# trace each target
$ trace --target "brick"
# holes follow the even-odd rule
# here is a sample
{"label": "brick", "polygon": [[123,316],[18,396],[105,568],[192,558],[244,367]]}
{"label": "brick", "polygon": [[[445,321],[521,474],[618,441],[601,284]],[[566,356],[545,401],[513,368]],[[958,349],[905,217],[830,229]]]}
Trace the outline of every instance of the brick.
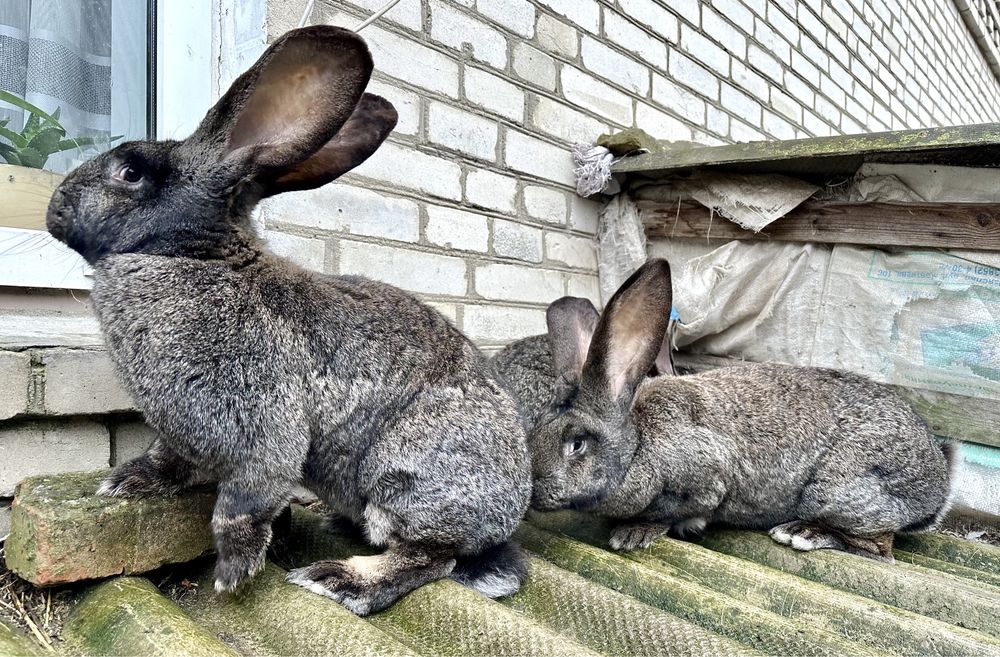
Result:
{"label": "brick", "polygon": [[745,55],[746,41],[744,34],[731,23],[709,7],[702,7],[702,23],[701,30],[704,35],[717,42],[738,58],[742,59]]}
{"label": "brick", "polygon": [[575,58],[579,51],[579,34],[575,28],[547,14],[538,15],[536,27],[536,40],[543,50],[570,58]]}
{"label": "brick", "polygon": [[323,273],[325,267],[326,249],[325,242],[318,239],[306,238],[275,231],[264,231],[263,237],[268,247],[273,253],[289,260],[307,269]]}
{"label": "brick", "polygon": [[669,141],[690,140],[692,135],[691,129],[680,120],[644,103],[638,102],[636,108],[636,124],[643,127],[643,129],[656,138]]}
{"label": "brick", "polygon": [[0,420],[8,419],[14,416],[25,412],[28,405],[28,394],[32,379],[30,357],[28,353],[22,352],[0,351]]}
{"label": "brick", "polygon": [[765,110],[763,113],[763,118],[762,127],[766,132],[779,139],[795,139],[795,127],[790,123],[776,114]]}
{"label": "brick", "polygon": [[719,81],[713,73],[690,58],[676,50],[671,50],[669,61],[669,71],[672,78],[710,100],[717,100],[719,96]]}
{"label": "brick", "polygon": [[95,422],[82,420],[38,420],[17,423],[0,428],[0,496],[10,496],[14,491],[16,483],[23,478],[43,473],[76,472],[108,468],[110,457],[110,438],[107,428]]}
{"label": "brick", "polygon": [[748,46],[748,63],[767,77],[780,84],[783,77],[784,70],[780,61],[770,54],[755,45],[752,44]]}
{"label": "brick", "polygon": [[750,69],[741,62],[733,61],[731,78],[734,83],[758,99],[767,100],[770,86],[767,80]]}
{"label": "brick", "polygon": [[620,125],[629,127],[632,125],[633,103],[632,98],[587,74],[575,68],[568,66],[563,66],[561,73],[562,92],[566,100]]}
{"label": "brick", "polygon": [[424,192],[433,196],[454,200],[461,199],[461,167],[453,161],[427,154],[409,147],[386,142],[375,154],[355,170],[356,174],[376,179],[395,185]]}
{"label": "brick", "polygon": [[543,255],[543,239],[541,230],[511,221],[499,219],[493,219],[493,251],[496,256],[510,258],[528,262],[541,263]]}
{"label": "brick", "polygon": [[[400,2],[382,16],[382,20],[386,20],[416,31],[422,31],[422,14],[420,3]],[[365,9],[369,12],[377,11],[385,4],[384,0],[348,0],[351,4]]]}
{"label": "brick", "polygon": [[470,338],[478,343],[493,344],[502,344],[528,336],[546,333],[545,309],[468,304],[464,307],[463,330]]}
{"label": "brick", "polygon": [[728,77],[730,70],[730,54],[707,38],[700,32],[684,24],[681,29],[681,37],[680,44],[683,50],[688,53],[698,61],[724,77]]}
{"label": "brick", "polygon": [[458,307],[456,304],[446,303],[428,303],[428,305],[436,310],[453,324],[457,326],[458,320]]}
{"label": "brick", "polygon": [[730,125],[730,135],[735,142],[749,142],[762,141],[766,140],[766,136],[757,129],[737,119],[733,118]]}
{"label": "brick", "polygon": [[[678,22],[677,18],[654,0],[619,0],[619,4],[622,14],[646,26],[662,40],[676,43],[678,39]],[[605,9],[605,29],[607,29],[607,19],[611,14]]]}
{"label": "brick", "polygon": [[619,85],[640,96],[646,96],[649,90],[650,82],[650,76],[646,66],[612,49],[595,39],[588,36],[583,36],[581,44],[581,57],[585,67],[598,75]]}
{"label": "brick", "polygon": [[436,206],[427,206],[428,219],[426,227],[426,237],[429,242],[446,248],[472,251],[487,252],[489,243],[489,230],[486,218],[482,215],[471,212]]}
{"label": "brick", "polygon": [[467,292],[465,262],[460,258],[373,244],[348,241],[340,241],[339,273],[361,275],[390,284],[415,293],[461,296]]}
{"label": "brick", "polygon": [[210,523],[215,494],[187,492],[179,497],[152,497],[140,500],[99,497],[94,494],[105,472],[40,476],[27,479],[19,485],[12,508],[11,531],[5,546],[6,565],[21,577],[37,585],[47,586],[124,574],[147,572],[167,564],[190,561],[213,550]]}
{"label": "brick", "polygon": [[474,169],[468,173],[465,185],[465,198],[469,203],[509,214],[515,214],[517,205],[517,183],[516,179],[481,169]]}
{"label": "brick", "polygon": [[711,106],[707,106],[707,116],[706,127],[717,135],[728,136],[730,128],[730,118],[728,114],[723,111]]}
{"label": "brick", "polygon": [[475,267],[475,291],[485,299],[541,303],[547,304],[563,295],[564,288],[563,277],[560,272],[508,264],[497,264],[493,263]]}
{"label": "brick", "polygon": [[445,147],[482,160],[495,161],[498,137],[498,127],[496,122],[437,101],[431,101],[428,108],[428,136],[431,141]]}
{"label": "brick", "polygon": [[277,222],[334,232],[345,232],[355,235],[378,237],[407,242],[416,242],[419,238],[419,210],[417,204],[409,200],[347,184],[336,184],[293,194],[286,194],[268,199],[262,204],[262,215],[269,224]]}
{"label": "brick", "polygon": [[576,185],[573,172],[572,159],[568,149],[564,149],[517,131],[507,129],[504,160],[507,165],[518,171],[570,186]]}
{"label": "brick", "polygon": [[466,65],[464,69],[464,89],[466,99],[472,103],[480,106],[494,113],[519,123],[523,120],[525,103],[525,95],[521,89],[497,76],[487,72]]}
{"label": "brick", "polygon": [[604,30],[606,39],[621,46],[639,56],[646,65],[651,65],[662,70],[666,70],[666,49],[663,37],[653,37],[618,14],[605,9],[604,16]]}
{"label": "brick", "polygon": [[9,501],[0,501],[0,541],[5,540],[9,533],[10,529],[10,519],[11,513]]}
{"label": "brick", "polygon": [[547,259],[556,261],[572,267],[596,270],[597,266],[597,260],[596,245],[592,239],[577,237],[561,233],[549,232],[545,234],[545,251]]}
{"label": "brick", "polygon": [[530,38],[534,37],[536,11],[533,5],[526,0],[478,0],[476,8],[482,15],[491,19],[523,37]]}
{"label": "brick", "polygon": [[602,205],[598,202],[585,199],[574,194],[571,195],[570,212],[570,224],[573,229],[596,235],[598,224],[598,220]]}
{"label": "brick", "polygon": [[600,15],[598,3],[594,0],[538,0],[538,4],[547,7],[556,13],[570,20],[589,32],[596,34],[598,30]]}
{"label": "brick", "polygon": [[428,4],[431,14],[431,36],[434,40],[461,51],[470,53],[473,58],[500,69],[505,68],[507,63],[507,41],[504,35],[494,28],[472,17],[466,13],[436,1],[432,0]]}
{"label": "brick", "polygon": [[802,107],[800,103],[787,94],[776,88],[772,88],[771,93],[771,104],[774,109],[794,123],[801,123]]}
{"label": "brick", "polygon": [[143,422],[139,421],[120,423],[112,429],[113,442],[112,461],[113,465],[118,465],[132,460],[142,455],[156,437],[156,432]]}
{"label": "brick", "polygon": [[531,186],[526,186],[523,191],[524,207],[528,214],[533,217],[552,224],[565,224],[567,208],[566,195],[562,192],[545,187]]}
{"label": "brick", "polygon": [[513,70],[520,78],[549,91],[555,90],[557,74],[555,60],[550,56],[523,41],[515,45],[513,53]]}
{"label": "brick", "polygon": [[459,83],[459,67],[457,62],[435,50],[422,45],[410,38],[399,36],[371,24],[365,31],[365,40],[371,50],[380,73],[405,81],[419,87],[454,97],[458,97]]}
{"label": "brick", "polygon": [[605,124],[571,108],[567,105],[547,97],[538,97],[530,113],[530,125],[535,129],[545,134],[569,142],[593,143],[599,135],[609,132],[610,128]]}
{"label": "brick", "polygon": [[398,113],[398,121],[392,133],[413,136],[419,134],[420,120],[420,99],[418,95],[393,85],[381,82],[377,80],[372,80],[367,87],[367,91],[384,97],[392,103]]}
{"label": "brick", "polygon": [[[712,0],[711,4],[719,14],[728,18],[734,25],[743,27],[748,31],[754,22],[754,17],[746,7],[746,3],[742,0]],[[764,11],[761,7],[757,12],[762,15]]]}
{"label": "brick", "polygon": [[34,352],[44,367],[44,413],[57,415],[102,413],[135,409],[134,402],[121,385],[112,363],[105,350],[47,349]]}
{"label": "brick", "polygon": [[599,280],[598,275],[568,274],[566,293],[570,296],[582,297],[591,300],[599,309],[602,305],[600,291]]}
{"label": "brick", "polygon": [[761,120],[761,107],[760,102],[744,93],[727,83],[722,83],[721,90],[721,102],[724,107],[742,119],[754,125],[759,125]]}
{"label": "brick", "polygon": [[672,81],[662,76],[653,74],[652,98],[658,103],[696,124],[702,124],[705,119],[706,106],[704,100],[698,96],[681,87]]}

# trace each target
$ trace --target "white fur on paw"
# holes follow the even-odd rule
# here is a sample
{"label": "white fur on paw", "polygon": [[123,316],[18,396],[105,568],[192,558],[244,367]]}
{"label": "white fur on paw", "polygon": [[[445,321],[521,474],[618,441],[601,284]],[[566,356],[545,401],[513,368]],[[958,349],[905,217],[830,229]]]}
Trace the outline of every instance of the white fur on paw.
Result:
{"label": "white fur on paw", "polygon": [[783,527],[779,526],[771,529],[769,533],[773,540],[783,545],[791,545],[793,540],[792,534]]}
{"label": "white fur on paw", "polygon": [[800,535],[796,535],[791,538],[790,546],[794,549],[802,551],[809,551],[817,549],[820,547],[816,542]]}

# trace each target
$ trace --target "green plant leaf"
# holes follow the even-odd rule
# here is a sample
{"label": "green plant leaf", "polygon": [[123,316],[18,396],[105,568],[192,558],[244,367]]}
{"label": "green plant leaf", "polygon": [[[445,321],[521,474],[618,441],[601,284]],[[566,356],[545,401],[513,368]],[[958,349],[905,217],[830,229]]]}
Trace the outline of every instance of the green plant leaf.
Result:
{"label": "green plant leaf", "polygon": [[34,149],[26,147],[18,151],[17,155],[21,165],[23,166],[40,169],[43,168],[48,156],[40,153]]}
{"label": "green plant leaf", "polygon": [[0,127],[0,136],[1,136],[7,139],[17,148],[25,148],[28,144],[27,140],[21,135],[5,127]]}
{"label": "green plant leaf", "polygon": [[7,163],[13,165],[20,165],[21,163],[20,159],[15,151],[11,151],[2,154]]}
{"label": "green plant leaf", "polygon": [[40,129],[37,133],[30,141],[28,146],[45,155],[49,155],[57,151],[60,141],[64,135],[62,129],[52,126],[48,126]]}
{"label": "green plant leaf", "polygon": [[20,134],[29,142],[30,142],[42,127],[41,116],[34,114],[30,114]]}
{"label": "green plant leaf", "polygon": [[57,118],[25,100],[7,91],[0,89],[0,100],[8,103],[20,109],[25,110],[58,124]]}

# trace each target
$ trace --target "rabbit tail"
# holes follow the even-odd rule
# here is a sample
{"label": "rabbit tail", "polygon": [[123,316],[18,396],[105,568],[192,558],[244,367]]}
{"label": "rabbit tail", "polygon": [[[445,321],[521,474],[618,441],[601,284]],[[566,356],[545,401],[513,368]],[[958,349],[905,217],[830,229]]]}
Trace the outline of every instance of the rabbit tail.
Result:
{"label": "rabbit tail", "polygon": [[939,444],[944,457],[948,472],[948,489],[944,501],[939,509],[933,514],[902,528],[900,531],[906,533],[920,533],[933,530],[938,526],[951,510],[954,494],[954,485],[960,461],[959,453],[959,442],[948,440]]}
{"label": "rabbit tail", "polygon": [[489,598],[498,598],[512,595],[519,590],[527,575],[527,558],[525,552],[517,543],[509,541],[492,547],[474,555],[459,557],[455,567],[451,574],[452,579],[481,593]]}

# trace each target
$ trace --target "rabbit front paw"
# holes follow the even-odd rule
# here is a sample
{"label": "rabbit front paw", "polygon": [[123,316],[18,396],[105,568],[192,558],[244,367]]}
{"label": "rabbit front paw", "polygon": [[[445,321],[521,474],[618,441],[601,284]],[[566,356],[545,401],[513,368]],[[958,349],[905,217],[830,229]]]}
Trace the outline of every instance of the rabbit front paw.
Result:
{"label": "rabbit front paw", "polygon": [[214,586],[217,593],[232,592],[246,579],[251,578],[263,569],[265,561],[265,550],[252,555],[248,553],[243,554],[224,556],[220,554],[216,564],[215,573],[216,577]]}
{"label": "rabbit front paw", "polygon": [[117,467],[104,479],[98,488],[97,495],[110,497],[131,498],[145,497],[157,495],[174,495],[182,488],[175,482],[164,477],[145,460],[141,458]]}
{"label": "rabbit front paw", "polygon": [[618,526],[612,531],[609,542],[611,548],[620,551],[628,551],[647,548],[657,539],[667,534],[669,530],[669,525],[658,523],[637,523]]}

